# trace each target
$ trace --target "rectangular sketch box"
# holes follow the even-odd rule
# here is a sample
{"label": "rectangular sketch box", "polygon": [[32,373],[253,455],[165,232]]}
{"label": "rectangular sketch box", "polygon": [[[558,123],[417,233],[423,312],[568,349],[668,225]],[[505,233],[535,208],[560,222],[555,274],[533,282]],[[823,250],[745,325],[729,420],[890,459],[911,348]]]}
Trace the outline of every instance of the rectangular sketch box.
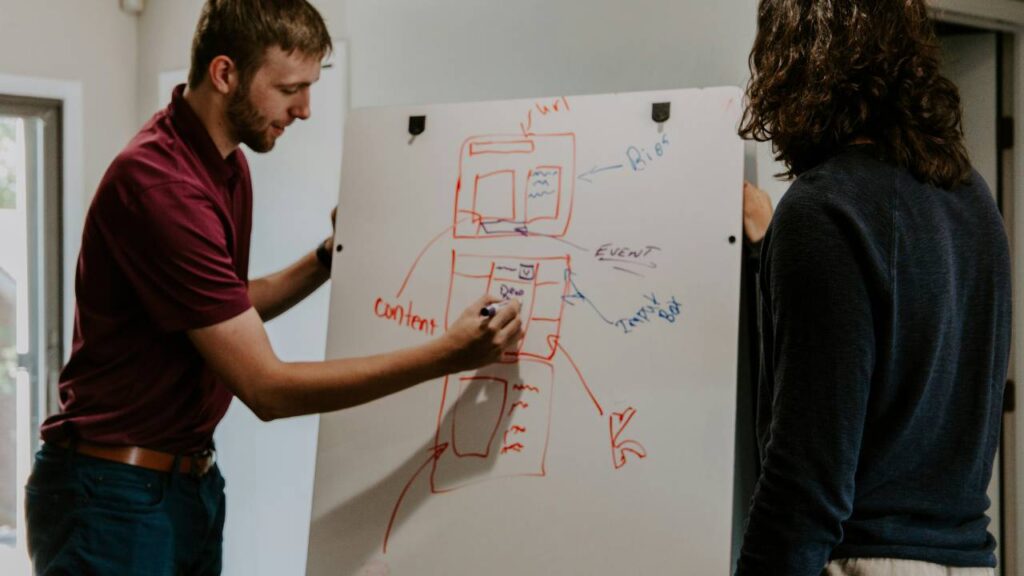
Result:
{"label": "rectangular sketch box", "polygon": [[507,355],[505,362],[525,357],[551,361],[557,351],[564,306],[564,299],[568,292],[570,263],[569,256],[533,258],[527,257],[469,255],[453,253],[451,280],[446,328],[465,307],[484,294],[490,294],[506,300],[518,299],[521,303],[521,317],[525,336],[519,349]]}
{"label": "rectangular sketch box", "polygon": [[463,144],[460,153],[454,224],[454,238],[477,238],[537,235],[560,237],[565,235],[570,224],[575,184],[575,134],[559,134],[478,136],[467,139]]}
{"label": "rectangular sketch box", "polygon": [[439,414],[436,446],[445,448],[434,461],[431,476],[432,492],[444,492],[495,478],[514,476],[544,476],[549,435],[554,381],[553,367],[551,363],[527,359],[513,364],[494,364],[476,371],[459,373],[446,377],[444,397]]}

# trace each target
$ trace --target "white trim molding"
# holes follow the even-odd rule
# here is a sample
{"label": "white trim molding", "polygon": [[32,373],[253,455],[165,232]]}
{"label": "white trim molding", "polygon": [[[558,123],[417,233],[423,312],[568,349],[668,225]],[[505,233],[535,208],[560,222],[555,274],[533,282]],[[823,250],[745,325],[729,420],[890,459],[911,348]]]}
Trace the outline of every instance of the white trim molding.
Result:
{"label": "white trim molding", "polygon": [[84,170],[83,93],[82,83],[78,81],[61,80],[0,74],[0,94],[23,97],[57,100],[62,103],[61,123],[62,127],[62,199],[63,243],[62,247],[63,303],[62,312],[65,362],[70,353],[74,322],[74,282],[77,258],[79,251],[85,213],[84,198]]}
{"label": "white trim molding", "polygon": [[[1024,27],[1016,35],[1014,43],[1015,59],[1014,74],[1015,96],[1014,112],[1017,126],[1015,130],[1014,155],[1013,193],[1013,242],[1014,314],[1013,333],[1015,361],[1015,371],[1011,376],[1016,383],[1018,392],[1024,387],[1024,144],[1020,136],[1020,124],[1024,117],[1024,93],[1020,88],[1024,80]],[[1021,416],[1024,409],[1019,399],[1015,412],[1006,416],[1015,419],[1015,492],[1016,524],[1016,556],[1018,570],[1024,560],[1024,497],[1024,421]]]}
{"label": "white trim molding", "polygon": [[1024,2],[1017,0],[926,0],[930,10],[937,19],[977,26],[989,29],[1009,31],[1019,31],[1024,25]]}

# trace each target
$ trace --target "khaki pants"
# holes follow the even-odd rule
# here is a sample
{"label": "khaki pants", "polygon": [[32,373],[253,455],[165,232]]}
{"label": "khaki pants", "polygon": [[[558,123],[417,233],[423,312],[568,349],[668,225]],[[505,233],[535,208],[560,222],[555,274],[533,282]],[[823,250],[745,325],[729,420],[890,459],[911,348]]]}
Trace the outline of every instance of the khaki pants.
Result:
{"label": "khaki pants", "polygon": [[995,570],[991,568],[969,568],[949,567],[931,563],[911,560],[880,558],[854,558],[832,561],[827,565],[823,576],[995,576]]}

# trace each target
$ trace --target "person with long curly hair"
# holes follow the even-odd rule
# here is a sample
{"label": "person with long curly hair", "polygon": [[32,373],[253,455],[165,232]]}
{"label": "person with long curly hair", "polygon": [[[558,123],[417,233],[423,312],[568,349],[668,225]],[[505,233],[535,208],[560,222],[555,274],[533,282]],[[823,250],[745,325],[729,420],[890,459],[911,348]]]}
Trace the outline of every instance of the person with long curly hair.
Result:
{"label": "person with long curly hair", "polygon": [[989,530],[987,487],[999,438],[1011,327],[1011,277],[1007,235],[988,186],[971,167],[963,141],[959,90],[939,72],[939,48],[923,0],[761,0],[747,92],[748,107],[739,132],[746,138],[769,142],[794,181],[780,203],[763,241],[760,280],[762,361],[757,424],[761,465],[737,570],[737,575],[993,575],[995,541]]}

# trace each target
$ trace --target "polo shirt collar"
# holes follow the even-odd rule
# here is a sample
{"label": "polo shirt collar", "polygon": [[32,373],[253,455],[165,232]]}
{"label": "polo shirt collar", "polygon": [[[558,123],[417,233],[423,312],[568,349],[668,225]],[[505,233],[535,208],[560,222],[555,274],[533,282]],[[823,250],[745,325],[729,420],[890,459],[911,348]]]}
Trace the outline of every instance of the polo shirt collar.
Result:
{"label": "polo shirt collar", "polygon": [[225,184],[231,184],[238,172],[238,161],[239,149],[235,150],[225,158],[222,158],[220,152],[200,119],[184,96],[185,85],[181,84],[175,87],[172,93],[172,100],[168,108],[168,113],[179,133],[201,160],[209,173],[219,181]]}

